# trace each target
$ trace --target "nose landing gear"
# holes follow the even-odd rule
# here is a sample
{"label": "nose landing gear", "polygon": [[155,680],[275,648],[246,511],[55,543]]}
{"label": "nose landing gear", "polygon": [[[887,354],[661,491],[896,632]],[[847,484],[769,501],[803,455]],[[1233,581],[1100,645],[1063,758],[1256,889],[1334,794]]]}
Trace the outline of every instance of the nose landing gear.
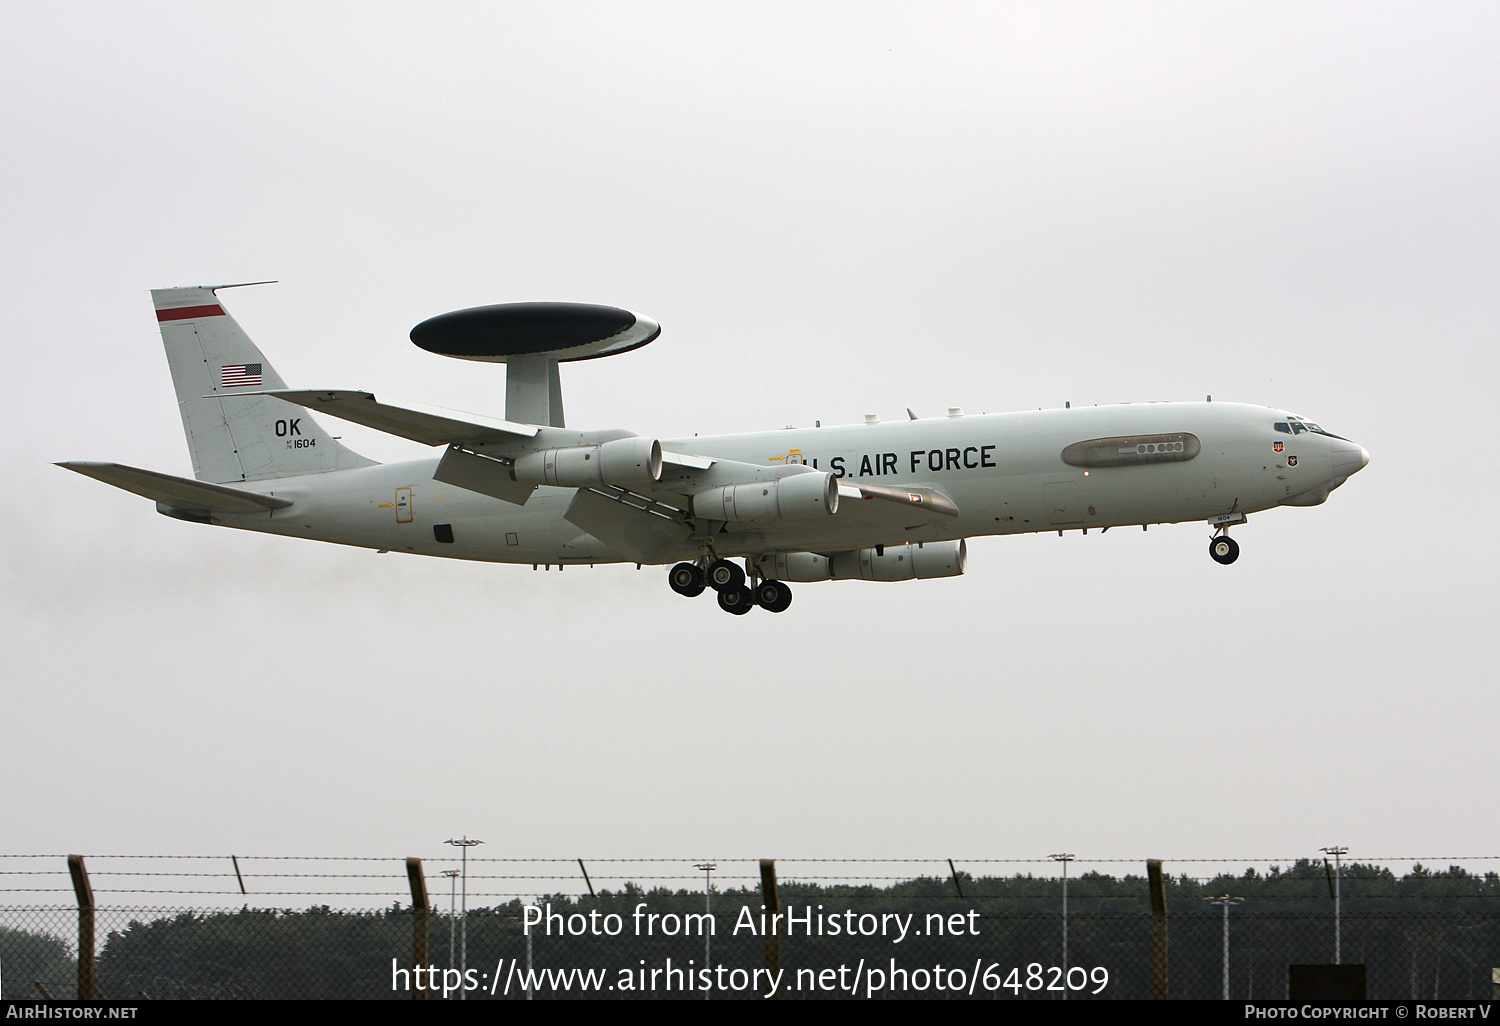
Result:
{"label": "nose landing gear", "polygon": [[751,575],[748,585],[746,572],[730,561],[707,556],[697,562],[681,562],[672,567],[668,575],[669,586],[677,593],[689,597],[696,597],[710,587],[715,591],[720,608],[734,615],[743,615],[756,605],[770,612],[783,612],[792,602],[792,591],[784,582],[760,579],[753,562],[746,560]]}
{"label": "nose landing gear", "polygon": [[1209,548],[1210,556],[1217,562],[1223,565],[1232,564],[1239,556],[1239,545],[1224,532],[1211,539]]}
{"label": "nose landing gear", "polygon": [[1212,559],[1222,565],[1229,565],[1235,562],[1239,554],[1239,545],[1229,537],[1228,531],[1231,525],[1243,524],[1248,521],[1245,513],[1231,513],[1210,517],[1207,522],[1213,531],[1209,546],[1209,553]]}

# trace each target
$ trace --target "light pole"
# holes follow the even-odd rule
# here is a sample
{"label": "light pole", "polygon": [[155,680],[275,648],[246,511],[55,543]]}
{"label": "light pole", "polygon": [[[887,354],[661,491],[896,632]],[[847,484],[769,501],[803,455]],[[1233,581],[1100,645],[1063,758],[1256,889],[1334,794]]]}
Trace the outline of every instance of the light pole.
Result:
{"label": "light pole", "polygon": [[1225,1001],[1229,1000],[1229,910],[1231,906],[1244,903],[1244,898],[1230,897],[1227,893],[1221,897],[1204,899],[1212,905],[1223,906],[1223,997]]}
{"label": "light pole", "polygon": [[[707,928],[704,934],[705,947],[704,960],[704,967],[706,971],[710,966],[711,942],[713,923],[711,912],[711,873],[717,868],[715,863],[709,862],[695,864],[695,869],[705,872],[705,908],[707,919]],[[709,1000],[712,992],[705,987],[704,999]]]}
{"label": "light pole", "polygon": [[463,900],[461,908],[462,919],[461,934],[461,980],[459,991],[461,1001],[466,999],[466,989],[463,983],[466,979],[467,933],[466,902],[466,863],[468,847],[484,843],[477,839],[469,839],[466,835],[460,839],[450,839],[444,843],[460,847],[462,854],[460,877],[462,884],[462,896]]}
{"label": "light pole", "polygon": [[456,890],[457,880],[461,870],[451,869],[442,871],[441,875],[450,879],[450,954],[448,966],[450,970],[454,967],[456,917]]}
{"label": "light pole", "polygon": [[1076,857],[1071,853],[1062,852],[1049,855],[1050,859],[1061,863],[1063,868],[1062,883],[1063,902],[1062,921],[1063,956],[1062,960],[1063,996],[1064,1001],[1068,996],[1068,928],[1067,905],[1067,865]]}
{"label": "light pole", "polygon": [[1348,853],[1348,848],[1344,846],[1328,846],[1320,849],[1325,855],[1332,855],[1335,863],[1334,886],[1335,914],[1335,964],[1341,964],[1341,855]]}

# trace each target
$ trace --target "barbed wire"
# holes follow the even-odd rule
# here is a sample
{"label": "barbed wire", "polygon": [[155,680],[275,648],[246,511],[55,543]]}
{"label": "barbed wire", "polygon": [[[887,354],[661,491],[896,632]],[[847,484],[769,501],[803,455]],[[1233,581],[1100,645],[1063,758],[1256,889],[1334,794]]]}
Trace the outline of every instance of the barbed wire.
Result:
{"label": "barbed wire", "polygon": [[[407,856],[271,856],[224,854],[220,855],[189,855],[82,853],[88,859],[206,860],[275,861],[404,862]],[[1090,864],[1139,864],[1149,861],[1184,864],[1283,864],[1301,861],[1324,861],[1321,855],[1299,854],[1279,857],[1209,858],[1185,857],[1159,858],[1155,856],[1098,858],[1075,856],[1072,862]],[[813,858],[777,857],[777,863],[843,864],[929,864],[942,867],[950,861],[948,857],[876,858]],[[711,862],[732,863],[758,863],[760,859],[746,858],[659,857],[606,857],[592,858],[585,856],[583,862],[605,864],[694,863]],[[1402,856],[1373,855],[1349,859],[1349,865],[1383,862],[1500,861],[1500,855],[1436,855]],[[576,864],[576,857],[491,857],[469,856],[469,863]],[[1049,856],[1026,858],[952,858],[953,863],[976,864],[1055,864]],[[67,859],[68,854],[0,854],[0,859]],[[424,857],[424,861],[450,861],[458,858],[445,852],[440,858]]]}
{"label": "barbed wire", "polygon": [[[400,904],[410,898],[404,856],[126,855],[88,855],[90,881],[98,895],[147,895],[256,900],[381,899]],[[622,893],[632,889],[698,891],[706,881],[699,871],[673,871],[677,865],[713,862],[720,867],[711,880],[717,892],[745,894],[759,887],[760,873],[733,870],[757,865],[759,859],[607,858],[470,857],[467,878],[470,901],[504,902],[533,900],[551,888],[558,897]],[[924,901],[942,897],[968,901],[1024,901],[1046,896],[982,892],[982,880],[1021,879],[984,871],[1004,867],[1047,867],[1049,872],[1025,876],[1054,887],[1062,871],[1051,858],[940,859],[936,858],[777,858],[782,892],[793,896],[802,888],[839,892],[839,896],[897,902]],[[1500,892],[1490,893],[1496,873],[1471,873],[1458,864],[1500,862],[1500,855],[1370,857],[1347,861],[1339,879],[1351,884],[1383,884],[1382,889],[1356,891],[1358,899],[1402,903],[1436,899],[1500,899]],[[1314,876],[1291,876],[1280,869],[1327,862],[1316,855],[1287,858],[1162,859],[1168,883],[1234,887],[1237,880],[1257,886],[1289,879],[1321,884]],[[64,855],[0,854],[0,865],[23,859],[28,868],[0,868],[1,882],[22,884],[22,878],[42,878],[33,885],[0,887],[4,895],[70,895]],[[1075,901],[1119,901],[1131,895],[1088,893],[1088,866],[1140,866],[1144,859],[1073,857]],[[956,879],[967,886],[967,893],[891,894],[891,884],[927,882],[950,885]],[[1462,877],[1433,869],[1420,876],[1399,876],[1381,864],[1411,863],[1459,869]],[[1169,866],[1247,866],[1247,873],[1171,874]],[[1256,894],[1255,901],[1269,904],[1305,900],[1308,894]],[[262,885],[274,881],[304,881],[312,887],[264,891]],[[898,866],[909,870],[903,874],[840,871],[843,867],[872,869]],[[235,868],[190,868],[196,863],[233,861]],[[183,885],[199,881],[237,881],[224,888]],[[162,868],[110,868],[137,859]],[[483,887],[510,882],[527,890],[489,891]],[[1139,878],[1137,873],[1101,876],[1114,883]],[[344,881],[355,885],[330,890],[315,881]],[[440,881],[432,876],[434,908],[440,901]],[[423,860],[444,865],[459,862],[445,853],[443,858]],[[378,889],[358,886],[361,881],[389,882]],[[53,860],[56,868],[30,868],[40,860]],[[1472,889],[1453,891],[1459,880],[1472,882]],[[534,872],[484,872],[488,870],[533,868]],[[146,884],[152,880],[155,886],[110,886],[111,882]],[[864,887],[881,893],[868,895],[853,894]],[[350,866],[346,872],[332,869],[335,862]],[[173,861],[189,865],[182,868],[163,865]],[[1263,875],[1255,866],[1270,867]]]}
{"label": "barbed wire", "polygon": [[[409,898],[407,893],[396,891],[301,890],[297,891],[233,890],[197,890],[154,888],[94,888],[95,894],[151,894],[167,896],[220,896],[236,898],[325,897],[375,897],[400,901]],[[837,895],[845,899],[866,897],[884,902],[925,902],[940,898],[961,901],[1000,900],[1021,902],[1053,897],[1046,894],[1022,895],[966,892],[962,895],[951,893],[929,894],[905,894]],[[1398,893],[1362,893],[1345,897],[1358,900],[1427,901],[1435,899],[1497,899],[1500,895],[1468,893]],[[481,898],[526,899],[558,896],[559,892],[548,893],[535,890],[496,892],[470,890],[467,896],[470,901]],[[1074,892],[1071,896],[1075,902],[1130,900],[1132,896],[1116,894],[1093,895]],[[16,888],[0,889],[0,893],[31,894],[71,894],[68,888]],[[1305,901],[1309,895],[1263,894],[1253,896],[1254,902]],[[575,892],[578,898],[591,897],[584,892]],[[716,892],[732,898],[733,892]],[[791,892],[784,882],[780,889]]]}

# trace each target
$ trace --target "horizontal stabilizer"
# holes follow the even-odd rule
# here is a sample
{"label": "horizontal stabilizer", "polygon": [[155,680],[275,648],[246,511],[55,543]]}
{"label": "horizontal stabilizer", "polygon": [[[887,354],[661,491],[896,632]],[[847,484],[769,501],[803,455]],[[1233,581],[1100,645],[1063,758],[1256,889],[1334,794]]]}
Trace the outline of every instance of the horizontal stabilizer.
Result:
{"label": "horizontal stabilizer", "polygon": [[535,437],[540,431],[538,427],[420,404],[379,398],[367,392],[350,390],[283,390],[254,393],[270,396],[313,410],[425,444],[433,446],[457,443],[516,442]]}
{"label": "horizontal stabilizer", "polygon": [[224,513],[258,513],[291,506],[293,500],[213,483],[193,480],[157,472],[112,463],[73,461],[56,465],[177,509]]}

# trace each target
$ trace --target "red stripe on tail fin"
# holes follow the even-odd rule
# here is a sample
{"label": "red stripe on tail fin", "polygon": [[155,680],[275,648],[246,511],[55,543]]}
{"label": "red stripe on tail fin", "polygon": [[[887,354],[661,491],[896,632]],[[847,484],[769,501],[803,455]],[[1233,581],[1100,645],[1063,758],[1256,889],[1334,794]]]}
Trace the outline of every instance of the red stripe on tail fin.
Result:
{"label": "red stripe on tail fin", "polygon": [[215,305],[200,306],[157,310],[158,322],[216,316],[222,316],[226,313],[221,306]]}

